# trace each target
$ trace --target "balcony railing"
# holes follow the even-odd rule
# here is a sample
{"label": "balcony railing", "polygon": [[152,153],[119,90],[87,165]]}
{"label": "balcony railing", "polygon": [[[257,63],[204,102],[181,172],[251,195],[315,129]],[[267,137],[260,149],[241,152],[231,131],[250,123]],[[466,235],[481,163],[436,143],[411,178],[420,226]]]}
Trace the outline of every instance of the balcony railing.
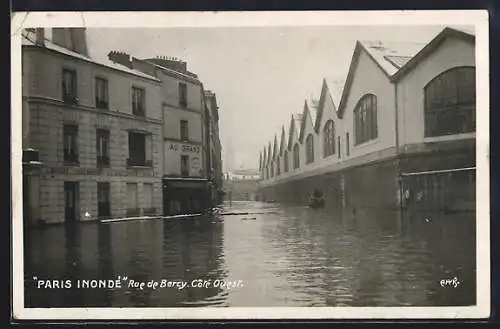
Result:
{"label": "balcony railing", "polygon": [[63,102],[71,104],[78,104],[79,102],[79,98],[77,96],[70,93],[64,93],[63,96]]}
{"label": "balcony railing", "polygon": [[130,217],[137,216],[141,215],[140,214],[140,208],[130,208],[126,210],[126,215]]}
{"label": "balcony railing", "polygon": [[105,110],[109,109],[109,106],[108,101],[104,101],[102,100],[96,99],[96,108],[101,109],[107,109]]}
{"label": "balcony railing", "polygon": [[144,208],[143,213],[146,216],[153,216],[157,214],[157,209],[153,207],[154,208]]}

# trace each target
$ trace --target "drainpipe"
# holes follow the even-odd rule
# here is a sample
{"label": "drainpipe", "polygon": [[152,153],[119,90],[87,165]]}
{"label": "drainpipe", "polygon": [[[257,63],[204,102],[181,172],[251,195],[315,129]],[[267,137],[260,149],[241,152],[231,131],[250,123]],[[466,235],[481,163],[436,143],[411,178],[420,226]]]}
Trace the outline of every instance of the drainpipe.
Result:
{"label": "drainpipe", "polygon": [[399,126],[398,93],[398,85],[396,81],[394,84],[394,97],[395,119],[394,123],[395,127],[395,136],[396,158],[395,164],[396,170],[396,177],[398,193],[399,207],[401,211],[403,204],[403,194],[402,190],[403,186],[402,178],[400,170],[399,161],[400,150],[399,143]]}
{"label": "drainpipe", "polygon": [[394,84],[394,90],[395,100],[394,104],[395,112],[395,138],[396,154],[399,155],[399,125],[398,96],[398,90],[397,86],[398,86],[397,82],[395,83]]}

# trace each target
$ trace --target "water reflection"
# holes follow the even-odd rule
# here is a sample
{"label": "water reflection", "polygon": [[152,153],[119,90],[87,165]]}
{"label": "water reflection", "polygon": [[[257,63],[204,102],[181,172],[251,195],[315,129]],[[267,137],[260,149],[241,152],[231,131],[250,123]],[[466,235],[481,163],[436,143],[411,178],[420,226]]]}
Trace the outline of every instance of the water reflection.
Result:
{"label": "water reflection", "polygon": [[[475,217],[473,213],[450,214],[438,213],[403,213],[370,209],[347,209],[342,212],[325,209],[315,210],[303,207],[291,207],[253,202],[234,202],[226,211],[258,213],[254,215],[213,217],[164,221],[160,220],[106,224],[86,224],[70,228],[52,227],[33,232],[26,237],[26,288],[25,293],[26,307],[111,306],[117,307],[234,306],[402,306],[475,305]],[[32,277],[61,279],[111,279],[120,275],[139,281],[183,280],[189,282],[196,279],[214,282],[218,280],[234,281],[241,280],[242,285],[231,289],[212,286],[204,288],[195,287],[159,289],[34,289]],[[461,283],[458,288],[442,288],[439,281],[458,277]]]}

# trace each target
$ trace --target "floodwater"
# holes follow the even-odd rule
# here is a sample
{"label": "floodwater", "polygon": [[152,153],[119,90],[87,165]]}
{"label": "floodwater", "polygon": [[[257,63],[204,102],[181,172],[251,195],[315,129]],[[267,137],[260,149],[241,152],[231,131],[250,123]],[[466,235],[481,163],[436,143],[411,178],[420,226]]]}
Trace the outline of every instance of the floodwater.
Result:
{"label": "floodwater", "polygon": [[[70,228],[57,226],[34,230],[25,237],[25,307],[164,307],[237,306],[463,306],[476,304],[475,213],[438,214],[386,212],[369,209],[346,210],[342,213],[324,209],[320,210],[254,202],[234,202],[224,207],[223,212],[250,212],[250,215],[229,215],[192,219],[134,221],[103,224],[89,223]],[[91,288],[97,281],[102,279],[107,288]],[[176,282],[187,284],[181,290]],[[89,286],[77,288],[78,282]]]}

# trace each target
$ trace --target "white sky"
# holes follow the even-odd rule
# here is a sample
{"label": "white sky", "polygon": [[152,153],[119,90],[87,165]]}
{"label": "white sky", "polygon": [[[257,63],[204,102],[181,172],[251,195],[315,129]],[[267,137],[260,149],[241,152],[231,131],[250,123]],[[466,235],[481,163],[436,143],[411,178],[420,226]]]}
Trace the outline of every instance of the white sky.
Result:
{"label": "white sky", "polygon": [[417,42],[426,42],[444,27],[438,26],[397,26],[393,27],[381,26],[331,26],[317,27],[244,27],[222,28],[215,27],[193,28],[135,28],[131,29],[115,28],[87,28],[88,41],[92,56],[104,57],[111,50],[125,51],[138,58],[153,57],[159,55],[176,57],[187,61],[188,69],[198,75],[205,87],[216,92],[220,108],[220,130],[225,165],[229,162],[225,150],[232,148],[235,167],[258,168],[259,153],[268,142],[273,140],[275,134],[280,137],[282,124],[287,130],[291,113],[302,111],[304,99],[312,95],[319,97],[323,76],[344,79],[349,65],[356,40],[371,40]]}

